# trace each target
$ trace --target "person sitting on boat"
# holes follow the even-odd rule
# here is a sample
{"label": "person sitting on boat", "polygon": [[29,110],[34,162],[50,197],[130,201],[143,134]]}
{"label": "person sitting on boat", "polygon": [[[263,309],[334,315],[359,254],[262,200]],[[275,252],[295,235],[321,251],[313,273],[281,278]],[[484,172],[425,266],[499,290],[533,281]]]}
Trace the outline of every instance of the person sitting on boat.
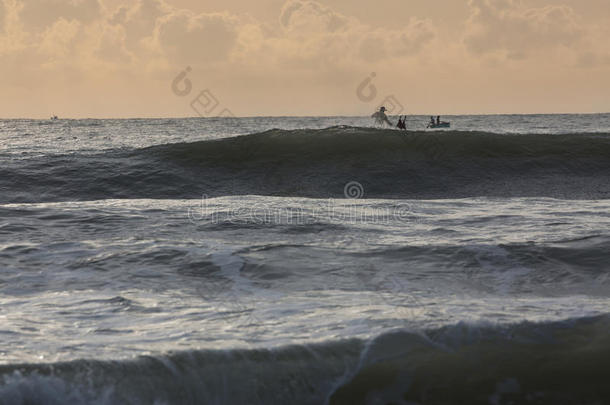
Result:
{"label": "person sitting on boat", "polygon": [[435,120],[433,116],[431,116],[430,119],[429,127],[434,127],[436,125]]}
{"label": "person sitting on boat", "polygon": [[379,111],[378,111],[372,115],[372,118],[374,118],[376,123],[381,125],[386,124],[392,127],[393,127],[393,125],[390,121],[385,113],[386,109],[383,105]]}

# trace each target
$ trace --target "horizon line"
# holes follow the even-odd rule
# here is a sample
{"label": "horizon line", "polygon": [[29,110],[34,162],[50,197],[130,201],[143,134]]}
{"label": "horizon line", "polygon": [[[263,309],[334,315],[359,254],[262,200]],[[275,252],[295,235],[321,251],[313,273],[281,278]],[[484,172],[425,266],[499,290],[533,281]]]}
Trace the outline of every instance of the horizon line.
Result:
{"label": "horizon line", "polygon": [[[90,116],[57,116],[57,120],[84,120],[88,119],[111,120],[150,119],[238,119],[261,118],[368,118],[370,115],[247,115],[245,116],[210,116],[206,117],[202,116],[107,116],[100,117]],[[512,116],[516,115],[527,116],[548,116],[571,115],[609,115],[610,111],[606,112],[566,112],[544,113],[480,113],[450,114],[387,114],[390,116],[410,116],[414,117],[443,116],[447,117],[470,116]],[[52,116],[47,118],[39,117],[0,117],[0,120],[53,120]]]}

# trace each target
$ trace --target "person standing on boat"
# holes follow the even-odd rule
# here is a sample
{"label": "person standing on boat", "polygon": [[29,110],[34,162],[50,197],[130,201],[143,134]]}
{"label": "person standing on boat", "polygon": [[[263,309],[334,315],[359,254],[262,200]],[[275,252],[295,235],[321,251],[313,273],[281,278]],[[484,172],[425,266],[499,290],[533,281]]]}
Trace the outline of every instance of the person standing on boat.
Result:
{"label": "person standing on boat", "polygon": [[437,116],[436,125],[440,125],[441,124],[440,117],[441,116]]}

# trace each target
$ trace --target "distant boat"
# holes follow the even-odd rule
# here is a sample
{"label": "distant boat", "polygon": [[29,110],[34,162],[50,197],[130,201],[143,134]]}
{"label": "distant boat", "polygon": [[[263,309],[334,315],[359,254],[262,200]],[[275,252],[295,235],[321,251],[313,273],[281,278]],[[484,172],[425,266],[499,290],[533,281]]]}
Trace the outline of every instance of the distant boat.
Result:
{"label": "distant boat", "polygon": [[427,126],[427,128],[435,129],[436,128],[450,128],[451,126],[450,122],[441,122],[439,123],[429,123]]}
{"label": "distant boat", "polygon": [[58,116],[56,115],[53,116],[49,119],[54,120],[58,120]]}

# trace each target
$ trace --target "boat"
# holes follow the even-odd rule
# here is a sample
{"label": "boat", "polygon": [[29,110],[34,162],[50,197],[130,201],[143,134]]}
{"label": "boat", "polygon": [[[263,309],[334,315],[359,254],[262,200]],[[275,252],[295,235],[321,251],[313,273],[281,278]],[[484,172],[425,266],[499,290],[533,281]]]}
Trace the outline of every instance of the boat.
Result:
{"label": "boat", "polygon": [[433,123],[435,124],[429,123],[427,126],[427,128],[435,129],[436,128],[450,128],[451,126],[450,122],[441,122],[439,123]]}

